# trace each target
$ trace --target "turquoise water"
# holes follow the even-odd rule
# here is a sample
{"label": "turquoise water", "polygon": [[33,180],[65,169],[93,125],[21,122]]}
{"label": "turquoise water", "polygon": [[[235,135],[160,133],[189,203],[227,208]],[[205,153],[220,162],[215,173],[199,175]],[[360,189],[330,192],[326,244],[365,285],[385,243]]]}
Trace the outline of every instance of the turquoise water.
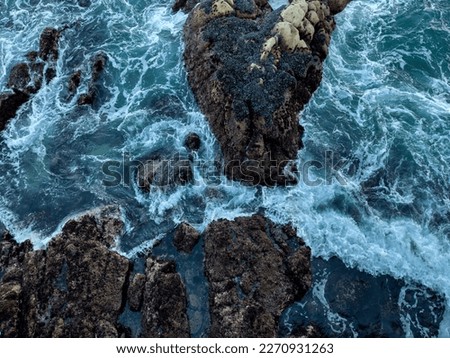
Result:
{"label": "turquoise water", "polygon": [[[220,177],[212,182],[199,167],[195,172],[195,184],[164,191],[156,189],[144,195],[131,182],[113,187],[105,186],[102,165],[112,159],[122,163],[124,155],[132,160],[164,148],[184,153],[183,142],[187,132],[196,131],[202,139],[202,147],[193,160],[214,171],[214,160],[221,157],[218,146],[188,87],[182,61],[182,27],[187,15],[172,14],[169,3],[153,1],[97,1],[87,8],[79,7],[76,1],[6,1],[0,2],[0,90],[6,90],[6,73],[29,51],[37,49],[39,34],[46,26],[69,27],[62,35],[56,78],[23,107],[1,136],[0,147],[0,219],[20,241],[31,239],[37,247],[45,245],[67,218],[98,205],[116,203],[121,206],[127,225],[127,236],[118,243],[117,250],[129,256],[151,246],[155,239],[161,239],[180,221],[187,220],[202,231],[211,220],[251,214],[262,209],[276,222],[293,222],[316,256],[329,257],[337,254],[348,266],[357,266],[371,273],[383,273],[418,281],[450,297],[450,84],[450,4],[446,1],[400,0],[354,1],[339,15],[321,86],[301,115],[301,122],[305,127],[304,148],[299,154],[299,167],[313,160],[325,164],[331,152],[340,182],[331,171],[313,170],[295,187],[268,189],[245,187]],[[79,93],[86,90],[89,80],[89,61],[97,51],[104,51],[109,57],[98,105],[91,108],[76,108],[76,97],[67,101],[67,80],[75,70],[82,69],[83,78]],[[439,334],[450,337],[450,315],[448,309]]]}

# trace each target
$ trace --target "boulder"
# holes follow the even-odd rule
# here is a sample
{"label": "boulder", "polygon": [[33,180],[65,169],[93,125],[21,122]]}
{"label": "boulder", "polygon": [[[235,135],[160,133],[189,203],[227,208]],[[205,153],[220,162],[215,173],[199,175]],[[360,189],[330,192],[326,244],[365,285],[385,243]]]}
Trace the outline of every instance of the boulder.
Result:
{"label": "boulder", "polygon": [[238,218],[233,221],[219,220],[210,224],[204,233],[205,243],[205,273],[209,283],[209,300],[211,320],[210,337],[277,337],[279,318],[284,309],[296,300],[300,300],[311,285],[310,250],[298,236],[289,228],[284,228],[259,215],[249,217]]}
{"label": "boulder", "polygon": [[182,222],[176,229],[173,241],[174,246],[176,247],[178,251],[181,251],[186,253],[190,253],[198,242],[200,238],[199,232],[189,224]]}
{"label": "boulder", "polygon": [[189,133],[186,137],[184,142],[184,146],[188,149],[192,151],[196,151],[200,148],[201,144],[201,141],[199,136],[195,133]]}
{"label": "boulder", "polygon": [[192,162],[188,159],[184,158],[177,154],[173,155],[155,154],[148,157],[147,159],[140,161],[137,171],[137,182],[139,187],[144,191],[149,191],[151,186],[162,188],[167,188],[176,185],[185,185],[193,181]]}

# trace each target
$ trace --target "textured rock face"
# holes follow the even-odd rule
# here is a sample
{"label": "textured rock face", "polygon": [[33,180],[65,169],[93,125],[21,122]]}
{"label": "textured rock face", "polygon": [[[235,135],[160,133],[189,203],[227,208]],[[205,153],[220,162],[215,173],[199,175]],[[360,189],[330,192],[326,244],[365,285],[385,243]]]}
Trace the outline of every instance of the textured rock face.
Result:
{"label": "textured rock face", "polygon": [[176,247],[178,251],[182,251],[189,254],[198,242],[200,238],[200,234],[193,227],[188,224],[183,222],[176,229],[173,241],[174,246]]}
{"label": "textured rock face", "polygon": [[187,301],[184,286],[179,275],[176,271],[176,267],[174,262],[158,260],[152,258],[148,258],[146,264],[146,280],[143,298],[143,337],[189,337],[190,333],[187,313]]}
{"label": "textured rock face", "polygon": [[175,185],[185,185],[193,180],[192,162],[188,159],[184,158],[177,154],[173,155],[155,154],[140,162],[137,169],[137,181],[140,188],[145,191],[149,191],[151,186],[160,187],[169,187]]}
{"label": "textured rock face", "polygon": [[126,334],[122,326],[117,322],[127,302],[132,310],[142,311],[143,336],[157,337],[176,336],[184,337],[189,336],[189,327],[186,312],[185,288],[172,262],[148,258],[145,275],[137,273],[129,283],[132,263],[126,258],[110,250],[117,235],[122,234],[123,226],[118,209],[114,207],[106,207],[101,210],[94,211],[66,223],[61,233],[52,240],[46,250],[33,251],[30,242],[18,244],[7,234],[0,242],[0,328],[1,336],[8,337],[117,337]]}
{"label": "textured rock face", "polygon": [[221,220],[211,223],[205,232],[205,272],[209,282],[211,323],[210,336],[215,337],[276,337],[279,317],[284,309],[295,300],[301,298],[309,288],[311,283],[310,258],[310,249],[304,245],[303,241],[295,235],[295,231],[287,227],[280,228],[264,217],[256,215],[249,218],[239,218],[233,221]]}
{"label": "textured rock face", "polygon": [[48,83],[56,76],[56,61],[58,58],[58,43],[61,31],[53,28],[45,28],[40,36],[39,47],[39,52],[32,51],[27,54],[27,61],[15,65],[11,70],[7,82],[7,87],[13,91],[11,92],[0,93],[0,130],[4,129],[10,119],[14,117],[21,106],[28,101],[31,95],[36,93],[42,86],[43,79]]}
{"label": "textured rock face", "polygon": [[271,185],[295,182],[294,169],[289,162],[295,158],[301,146],[302,127],[298,124],[298,114],[320,84],[322,73],[322,62],[327,55],[330,38],[335,23],[327,2],[295,0],[283,9],[272,11],[267,1],[241,0],[215,0],[202,2],[191,11],[184,28],[185,51],[184,55],[189,81],[201,109],[205,114],[221,146],[225,160],[225,173],[229,178],[255,184]]}
{"label": "textured rock face", "polygon": [[[46,250],[31,251],[29,246],[18,245],[14,250],[18,251],[18,255],[8,254],[21,265],[9,263],[4,267],[5,271],[0,288],[0,292],[10,297],[15,297],[19,306],[18,319],[8,319],[0,323],[1,330],[5,336],[37,337],[115,337],[119,335],[116,325],[117,318],[121,311],[123,290],[130,267],[128,260],[109,250],[116,236],[121,233],[123,225],[118,216],[118,212],[111,208],[85,216],[77,220],[71,220],[64,227],[61,234],[53,239]],[[11,246],[10,241],[2,242],[2,247]],[[3,324],[10,325],[6,330]]]}

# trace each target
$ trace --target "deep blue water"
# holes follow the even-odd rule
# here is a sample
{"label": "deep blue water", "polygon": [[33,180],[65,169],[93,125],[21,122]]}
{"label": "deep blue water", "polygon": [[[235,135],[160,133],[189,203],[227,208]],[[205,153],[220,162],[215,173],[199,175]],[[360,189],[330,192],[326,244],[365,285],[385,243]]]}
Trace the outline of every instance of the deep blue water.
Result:
{"label": "deep blue water", "polygon": [[[316,256],[327,258],[335,254],[347,264],[367,271],[418,281],[450,297],[450,3],[446,0],[355,0],[339,15],[321,86],[301,115],[301,122],[305,127],[304,148],[299,154],[299,167],[305,169],[311,161],[323,163],[323,169],[304,171],[299,185],[287,188],[258,188],[242,186],[220,177],[213,181],[201,170],[195,170],[195,184],[164,191],[156,189],[144,195],[131,182],[112,187],[104,185],[103,163],[113,160],[123,162],[124,155],[131,160],[160,149],[168,149],[184,153],[183,141],[187,133],[195,130],[202,138],[202,148],[195,157],[196,163],[206,163],[203,169],[214,171],[214,161],[221,156],[217,144],[189,89],[182,61],[182,27],[187,15],[172,14],[169,2],[147,1],[96,1],[87,8],[78,6],[78,1],[5,1],[0,2],[0,90],[5,91],[8,71],[29,51],[38,49],[38,36],[44,28],[70,26],[62,35],[56,77],[25,105],[0,137],[0,219],[20,241],[32,239],[37,247],[45,245],[67,218],[102,204],[116,203],[121,206],[128,232],[116,249],[129,256],[151,246],[155,239],[161,239],[181,221],[188,221],[201,230],[214,219],[249,215],[261,209],[276,222],[293,222]],[[78,93],[85,91],[89,83],[90,60],[97,51],[104,51],[109,57],[98,106],[79,109],[75,97],[67,102],[67,80],[79,68],[84,76]],[[441,327],[441,336],[450,337],[450,315],[448,309]]]}

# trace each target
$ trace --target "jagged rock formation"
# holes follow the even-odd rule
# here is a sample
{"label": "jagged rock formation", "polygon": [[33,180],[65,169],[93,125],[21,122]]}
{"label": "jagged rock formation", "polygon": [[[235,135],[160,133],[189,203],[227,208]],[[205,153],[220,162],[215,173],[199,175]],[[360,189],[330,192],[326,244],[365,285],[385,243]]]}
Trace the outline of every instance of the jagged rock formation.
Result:
{"label": "jagged rock formation", "polygon": [[205,271],[209,284],[209,299],[211,319],[210,337],[277,337],[278,319],[284,309],[295,300],[301,299],[311,285],[310,250],[290,227],[281,228],[262,216],[255,215],[248,218],[238,218],[233,221],[219,220],[210,224],[205,232]]}
{"label": "jagged rock formation", "polygon": [[107,207],[85,214],[78,218],[67,222],[60,233],[50,243],[47,249],[33,251],[30,242],[16,244],[9,235],[0,240],[0,328],[1,336],[8,337],[118,337],[126,334],[126,330],[118,323],[119,316],[123,311],[126,304],[127,297],[131,298],[129,305],[143,311],[143,336],[161,337],[170,336],[189,336],[184,287],[179,276],[176,272],[174,263],[148,258],[146,271],[139,280],[135,279],[129,285],[129,278],[132,267],[131,261],[111,250],[117,235],[122,234],[123,226],[118,209],[114,207]]}
{"label": "jagged rock formation", "polygon": [[151,186],[160,187],[160,188],[169,187],[176,185],[184,185],[192,182],[193,178],[192,161],[177,154],[157,153],[149,156],[149,157],[138,162],[137,175],[137,182],[139,187],[144,191],[148,192]]}
{"label": "jagged rock formation", "polygon": [[173,243],[177,250],[187,253],[190,253],[198,242],[200,238],[200,234],[197,230],[187,223],[183,222],[176,229],[174,236]]}
{"label": "jagged rock formation", "polygon": [[254,184],[271,185],[281,185],[296,182],[295,169],[291,164],[301,146],[302,127],[298,123],[298,114],[320,84],[322,73],[322,63],[327,55],[331,34],[335,26],[333,15],[346,1],[331,1],[333,12],[326,1],[295,0],[284,8],[272,11],[266,0],[209,0],[200,2],[190,13],[184,28],[185,51],[184,56],[189,82],[201,109],[205,114],[221,146],[225,161],[224,170],[228,178]]}
{"label": "jagged rock formation", "polygon": [[[77,101],[78,105],[93,105],[98,95],[99,89],[99,81],[107,63],[107,56],[104,52],[100,52],[95,55],[92,60],[91,78],[89,83],[87,92],[80,95]],[[76,76],[77,72],[75,72],[71,79],[77,80],[73,76]],[[68,86],[70,87],[71,82]]]}
{"label": "jagged rock formation", "polygon": [[53,28],[45,28],[41,34],[39,44],[39,52],[32,51],[27,54],[27,61],[16,64],[11,70],[7,83],[7,87],[13,92],[8,92],[0,93],[0,131],[5,128],[9,120],[13,118],[20,107],[29,100],[31,95],[35,94],[42,86],[43,80],[47,83],[51,81],[56,75],[56,62],[59,56],[58,47],[59,40],[62,30],[58,30]]}

